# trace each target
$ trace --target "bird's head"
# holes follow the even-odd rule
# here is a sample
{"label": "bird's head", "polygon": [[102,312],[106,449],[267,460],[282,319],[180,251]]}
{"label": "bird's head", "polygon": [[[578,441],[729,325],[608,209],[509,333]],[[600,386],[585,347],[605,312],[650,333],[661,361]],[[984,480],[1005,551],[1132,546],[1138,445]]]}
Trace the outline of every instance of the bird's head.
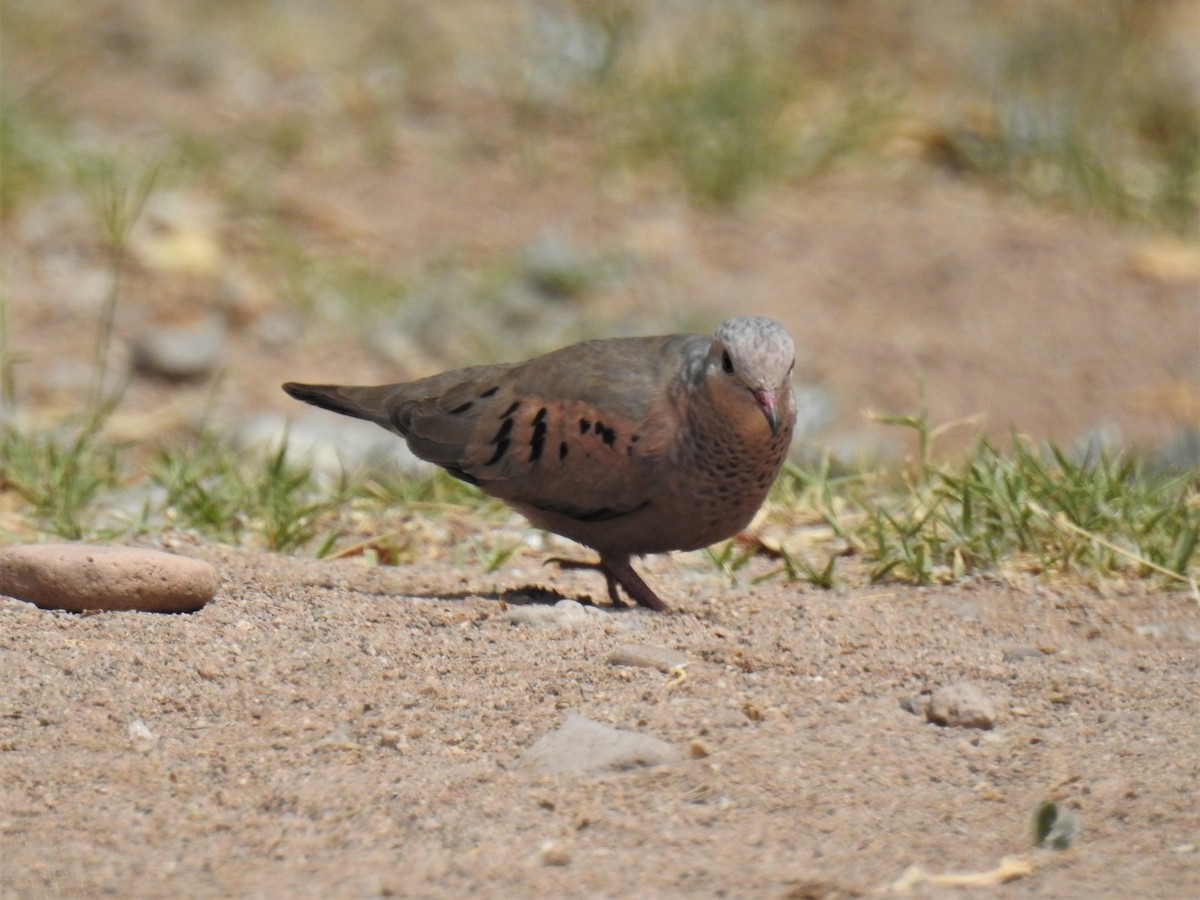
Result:
{"label": "bird's head", "polygon": [[757,418],[761,414],[773,436],[786,429],[789,433],[794,425],[795,411],[791,382],[795,359],[793,340],[777,322],[763,317],[736,317],[723,322],[716,330],[706,363],[705,378],[715,405],[728,415],[740,421],[762,421]]}

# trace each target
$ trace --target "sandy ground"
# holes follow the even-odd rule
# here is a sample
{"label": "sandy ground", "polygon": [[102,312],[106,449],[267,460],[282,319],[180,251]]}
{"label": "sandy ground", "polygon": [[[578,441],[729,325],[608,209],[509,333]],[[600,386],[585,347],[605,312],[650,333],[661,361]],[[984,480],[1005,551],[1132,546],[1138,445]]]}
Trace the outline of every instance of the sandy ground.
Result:
{"label": "sandy ground", "polygon": [[[175,541],[167,545],[218,564],[224,581],[215,601],[195,615],[48,613],[17,601],[0,601],[0,828],[5,866],[1,896],[704,896],[853,897],[889,886],[915,864],[932,874],[990,871],[1012,856],[1032,870],[998,889],[1003,896],[1184,897],[1200,893],[1200,806],[1196,801],[1200,615],[1188,595],[1123,584],[1105,600],[1092,589],[987,580],[936,588],[879,587],[825,591],[793,585],[734,586],[687,558],[650,560],[646,572],[677,607],[670,615],[602,607],[573,626],[513,625],[514,589],[536,583],[575,597],[601,594],[587,573],[553,573],[531,555],[492,575],[447,564],[370,569],[355,561],[315,562]],[[677,747],[677,761],[611,772],[546,774],[522,764],[522,754],[573,712]],[[905,699],[963,680],[975,683],[1001,710],[992,730],[937,726],[901,708]],[[1082,832],[1064,853],[1032,848],[1030,815],[1047,798],[1078,815]],[[688,660],[682,674],[608,664],[609,652],[624,644],[674,649]],[[971,890],[922,884],[916,896],[976,896]]]}

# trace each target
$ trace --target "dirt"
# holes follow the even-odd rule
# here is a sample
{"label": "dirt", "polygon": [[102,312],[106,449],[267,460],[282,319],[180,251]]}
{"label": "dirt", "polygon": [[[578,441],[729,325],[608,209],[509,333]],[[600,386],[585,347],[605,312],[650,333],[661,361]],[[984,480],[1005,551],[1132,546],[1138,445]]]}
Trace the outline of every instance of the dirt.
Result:
{"label": "dirt", "polygon": [[[0,601],[0,649],[5,679],[0,718],[0,773],[5,896],[729,896],[852,897],[890,886],[914,864],[933,874],[989,872],[1011,856],[1029,871],[1003,887],[1003,896],[1194,896],[1200,886],[1200,809],[1195,800],[1200,621],[1193,601],[1134,583],[1105,600],[1083,587],[989,580],[925,589],[892,586],[828,591],[777,583],[735,586],[689,558],[650,561],[648,575],[677,608],[667,615],[605,607],[570,628],[511,624],[522,586],[545,585],[576,597],[602,592],[586,573],[550,574],[533,553],[488,577],[473,566],[366,567],[355,561],[319,562],[204,546],[177,537],[166,546],[217,563],[224,582],[214,602],[194,615],[48,613],[17,601]],[[676,762],[615,772],[546,775],[522,766],[522,754],[574,712],[611,726],[657,737],[679,748]],[[973,683],[999,708],[991,730],[937,726],[901,707],[903,701],[960,680]],[[1033,848],[1030,817],[1045,799],[1078,816],[1081,832],[1065,852]],[[689,662],[676,672],[610,665],[606,657],[623,644],[674,649]],[[921,885],[916,896],[976,896],[971,889]]]}
{"label": "dirt", "polygon": [[[194,615],[52,613],[0,597],[0,896],[705,896],[854,897],[896,884],[914,864],[930,874],[992,872],[1011,856],[1022,873],[996,891],[1006,897],[1200,897],[1199,608],[1191,597],[1150,584],[994,576],[939,588],[872,587],[850,560],[835,591],[751,579],[769,564],[757,559],[734,586],[695,556],[650,559],[643,570],[675,610],[667,615],[607,608],[572,628],[513,625],[514,589],[540,584],[574,598],[604,595],[594,576],[542,569],[544,555],[525,549],[492,575],[471,558],[372,568],[207,545],[172,533],[146,540],[217,564],[223,583],[214,602]],[[687,320],[708,326],[733,311],[776,315],[803,348],[802,377],[825,390],[835,406],[815,445],[899,454],[907,444],[861,411],[913,412],[925,396],[933,423],[969,420],[939,440],[944,450],[1011,429],[1069,444],[1094,431],[1151,451],[1200,419],[1200,318],[1194,250],[1149,231],[1011,197],[934,167],[906,146],[873,172],[854,166],[764,191],[733,212],[695,207],[653,173],[616,173],[596,164],[570,120],[526,131],[501,92],[436,89],[396,114],[396,156],[384,165],[364,161],[354,123],[315,112],[305,150],[261,184],[263,135],[297,111],[295,72],[249,102],[231,86],[245,60],[221,41],[216,73],[181,75],[169,6],[118,10],[111,29],[72,12],[52,43],[77,49],[67,65],[46,45],[8,39],[4,75],[13,94],[51,90],[63,113],[119,147],[182,129],[223,142],[225,183],[184,204],[219,249],[216,264],[191,273],[134,255],[122,286],[111,369],[131,379],[109,427],[117,439],[192,441],[202,422],[228,427],[263,411],[294,412],[279,381],[396,381],[440,360],[389,361],[369,350],[370,324],[305,312],[256,212],[280,216],[313,259],[360,261],[388,276],[420,283],[443,268],[503,267],[547,229],[566,234],[586,253],[630,257],[636,264],[573,301],[572,313],[599,333]],[[87,210],[57,195],[3,223],[19,421],[45,423],[79,410],[88,387],[108,261]],[[664,740],[680,751],[677,762],[616,772],[548,776],[521,765],[523,753],[572,714]],[[172,384],[131,371],[126,345],[140,333],[220,309],[231,325],[220,370],[205,380]],[[961,680],[974,683],[1001,711],[992,730],[936,726],[900,704]],[[1030,817],[1045,799],[1078,816],[1082,831],[1065,852],[1033,848]],[[675,650],[690,661],[676,673],[609,665],[609,652],[628,643]],[[923,883],[916,896],[977,896],[978,888]],[[262,323],[281,316],[293,329],[268,340]],[[539,335],[497,350],[523,356]]]}

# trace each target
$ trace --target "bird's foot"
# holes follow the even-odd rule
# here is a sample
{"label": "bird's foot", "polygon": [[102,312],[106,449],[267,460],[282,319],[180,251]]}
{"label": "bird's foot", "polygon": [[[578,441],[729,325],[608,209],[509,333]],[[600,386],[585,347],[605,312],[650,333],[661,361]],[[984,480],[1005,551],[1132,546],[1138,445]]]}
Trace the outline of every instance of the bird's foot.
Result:
{"label": "bird's foot", "polygon": [[592,562],[553,557],[546,560],[545,564],[553,563],[564,569],[580,570],[579,569],[599,570],[605,577],[609,598],[614,606],[626,606],[617,589],[618,584],[639,605],[655,611],[665,611],[670,609],[641,578],[632,567],[628,557],[606,557],[602,555],[599,561]]}

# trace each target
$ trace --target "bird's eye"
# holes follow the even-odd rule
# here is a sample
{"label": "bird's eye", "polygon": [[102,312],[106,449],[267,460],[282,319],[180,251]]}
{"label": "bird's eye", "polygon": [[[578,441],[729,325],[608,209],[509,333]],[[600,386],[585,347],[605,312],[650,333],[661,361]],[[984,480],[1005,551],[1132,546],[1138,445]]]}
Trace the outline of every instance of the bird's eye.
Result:
{"label": "bird's eye", "polygon": [[734,369],[733,362],[728,351],[724,351],[722,359],[722,367],[724,372],[728,374],[734,374]]}

